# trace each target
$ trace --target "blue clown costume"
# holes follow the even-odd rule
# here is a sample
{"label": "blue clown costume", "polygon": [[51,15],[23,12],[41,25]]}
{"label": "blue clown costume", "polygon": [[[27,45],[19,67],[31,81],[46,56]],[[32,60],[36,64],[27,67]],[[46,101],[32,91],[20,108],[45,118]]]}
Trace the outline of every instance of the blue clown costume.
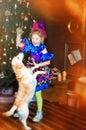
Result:
{"label": "blue clown costume", "polygon": [[[22,38],[21,45],[23,42],[24,46],[25,47],[19,49],[24,53],[30,52],[30,59],[28,63],[27,62],[27,66],[28,68],[31,64],[32,60],[31,61],[32,57],[36,63],[44,62],[50,60],[52,60],[54,58],[54,54],[48,52],[44,54],[42,52],[46,47],[42,42],[39,46],[35,46],[31,43],[30,42],[27,38],[24,38],[23,40]],[[45,74],[39,75],[37,77],[37,84],[35,92],[42,90],[44,90],[48,88],[51,81],[52,73],[50,69],[49,70],[48,66],[43,66],[45,67],[41,67],[37,69],[35,69],[35,71],[39,70],[42,71],[40,70],[47,72]]]}

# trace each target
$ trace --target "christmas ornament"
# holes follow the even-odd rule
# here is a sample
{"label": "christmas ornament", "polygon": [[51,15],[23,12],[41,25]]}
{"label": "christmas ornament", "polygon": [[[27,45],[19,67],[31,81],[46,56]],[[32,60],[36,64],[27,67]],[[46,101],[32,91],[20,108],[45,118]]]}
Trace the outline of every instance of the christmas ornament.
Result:
{"label": "christmas ornament", "polygon": [[25,16],[23,11],[21,14],[21,19],[24,19]]}
{"label": "christmas ornament", "polygon": [[2,0],[0,0],[0,3],[2,3]]}
{"label": "christmas ornament", "polygon": [[24,31],[23,31],[21,27],[19,27],[16,29],[16,33],[22,35]]}
{"label": "christmas ornament", "polygon": [[7,16],[11,15],[11,12],[8,10],[5,11],[5,16]]}

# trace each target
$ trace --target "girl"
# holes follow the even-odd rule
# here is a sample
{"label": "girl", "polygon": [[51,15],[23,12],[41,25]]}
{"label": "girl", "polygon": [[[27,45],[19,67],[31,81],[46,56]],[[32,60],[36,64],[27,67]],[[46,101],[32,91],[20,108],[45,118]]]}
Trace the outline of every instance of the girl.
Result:
{"label": "girl", "polygon": [[35,69],[35,71],[39,70],[43,70],[46,71],[46,74],[42,75],[38,75],[37,78],[37,83],[38,81],[36,88],[35,93],[37,104],[37,111],[36,115],[33,119],[34,122],[39,122],[43,117],[42,109],[43,105],[43,102],[42,95],[41,91],[47,89],[49,85],[49,84],[51,81],[51,74],[52,76],[50,69],[49,71],[48,65],[50,64],[50,60],[54,57],[54,54],[48,52],[45,45],[44,46],[44,41],[47,36],[45,29],[44,23],[37,21],[36,23],[35,21],[32,27],[30,38],[31,38],[31,44],[30,41],[26,38],[22,39],[20,45],[20,50],[24,53],[30,52],[30,54],[28,58],[27,68],[28,66],[37,65],[38,67],[39,68]]}

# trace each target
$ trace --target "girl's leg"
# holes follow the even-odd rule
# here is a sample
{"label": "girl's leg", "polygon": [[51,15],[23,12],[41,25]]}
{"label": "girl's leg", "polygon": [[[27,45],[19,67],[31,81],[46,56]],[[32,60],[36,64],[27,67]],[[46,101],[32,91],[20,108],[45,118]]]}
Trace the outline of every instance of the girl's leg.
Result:
{"label": "girl's leg", "polygon": [[35,94],[37,102],[37,110],[40,112],[42,112],[43,101],[42,96],[42,92],[40,91],[36,92]]}
{"label": "girl's leg", "polygon": [[36,115],[33,119],[34,122],[38,122],[43,118],[42,111],[43,104],[42,93],[43,92],[39,91],[35,93],[36,98],[37,102],[37,111]]}

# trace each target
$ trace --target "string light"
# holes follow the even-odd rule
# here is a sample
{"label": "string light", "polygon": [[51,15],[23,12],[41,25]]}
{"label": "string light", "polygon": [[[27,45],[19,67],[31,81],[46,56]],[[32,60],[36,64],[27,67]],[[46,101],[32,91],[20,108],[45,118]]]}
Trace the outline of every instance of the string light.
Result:
{"label": "string light", "polygon": [[3,56],[6,56],[6,53],[3,53]]}
{"label": "string light", "polygon": [[28,1],[26,7],[28,8],[29,7],[29,3]]}
{"label": "string light", "polygon": [[14,7],[14,9],[17,9],[17,4],[15,4]]}
{"label": "string light", "polygon": [[10,51],[11,50],[14,48],[10,47]]}
{"label": "string light", "polygon": [[0,42],[3,42],[3,38],[2,39],[1,37]]}
{"label": "string light", "polygon": [[6,33],[5,37],[6,41],[8,39],[8,35]]}
{"label": "string light", "polygon": [[10,57],[9,59],[11,62],[12,58],[12,57]]}
{"label": "string light", "polygon": [[4,61],[2,62],[4,66],[5,65],[8,63]]}

